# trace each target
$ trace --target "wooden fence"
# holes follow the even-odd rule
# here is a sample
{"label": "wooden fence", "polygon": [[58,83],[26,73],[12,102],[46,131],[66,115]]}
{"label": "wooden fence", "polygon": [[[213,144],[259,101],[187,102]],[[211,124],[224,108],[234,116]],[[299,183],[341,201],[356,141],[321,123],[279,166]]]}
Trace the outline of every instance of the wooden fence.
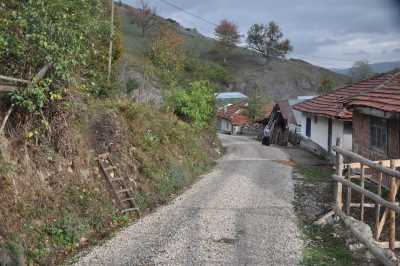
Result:
{"label": "wooden fence", "polygon": [[[400,242],[396,240],[396,213],[400,213],[400,207],[396,199],[400,184],[400,172],[395,170],[400,164],[400,160],[372,161],[365,158],[355,153],[345,150],[341,146],[341,140],[338,139],[336,145],[333,149],[336,153],[336,173],[332,177],[336,181],[335,194],[335,202],[334,211],[336,215],[340,217],[358,239],[361,242],[368,248],[371,253],[385,265],[397,265],[394,253],[384,249],[389,249],[393,252],[396,248],[400,248]],[[366,208],[374,208],[374,213],[372,219],[366,219]],[[357,226],[361,224],[373,229],[371,234],[366,233]],[[381,240],[385,225],[388,233],[385,241]],[[353,192],[359,193],[358,202],[354,202]],[[352,163],[345,164],[344,159]],[[354,208],[359,208],[358,212],[353,211]]]}

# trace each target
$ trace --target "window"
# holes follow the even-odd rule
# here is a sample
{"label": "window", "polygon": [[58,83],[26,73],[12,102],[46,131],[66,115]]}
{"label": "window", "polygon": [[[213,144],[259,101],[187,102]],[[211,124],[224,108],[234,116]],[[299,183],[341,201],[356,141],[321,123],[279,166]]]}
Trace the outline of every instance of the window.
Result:
{"label": "window", "polygon": [[370,117],[370,146],[373,148],[378,149],[382,151],[386,151],[387,149],[387,121],[384,119],[374,117]]}
{"label": "window", "polygon": [[306,135],[307,137],[311,137],[311,118],[308,117],[306,120]]}
{"label": "window", "polygon": [[344,134],[352,134],[352,122],[350,121],[345,121],[344,124]]}

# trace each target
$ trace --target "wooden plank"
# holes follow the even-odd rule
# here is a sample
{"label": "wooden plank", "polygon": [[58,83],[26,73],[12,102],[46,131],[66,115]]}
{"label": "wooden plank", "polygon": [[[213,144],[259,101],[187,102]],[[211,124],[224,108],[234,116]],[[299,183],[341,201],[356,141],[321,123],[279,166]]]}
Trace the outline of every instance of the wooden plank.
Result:
{"label": "wooden plank", "polygon": [[[380,221],[380,217],[381,205],[378,203],[375,209],[375,236],[375,240],[378,240],[379,238],[378,233]],[[382,194],[382,187],[383,173],[381,172],[379,172],[378,177],[377,194],[380,198]],[[380,162],[380,165],[382,165],[382,162]]]}
{"label": "wooden plank", "polygon": [[390,209],[386,208],[382,216],[377,229],[377,238],[379,239],[384,227],[389,211],[389,210]]}
{"label": "wooden plank", "polygon": [[[350,215],[351,205],[351,187],[349,186],[347,186],[346,201],[346,214],[349,215]],[[346,175],[349,182],[351,182],[351,167],[349,166],[347,166],[347,171]]]}
{"label": "wooden plank", "polygon": [[314,222],[313,223],[313,224],[318,225],[323,225],[327,224],[327,220],[331,218],[336,213],[332,210],[330,211],[324,215]]}
{"label": "wooden plank", "polygon": [[[344,162],[343,164],[344,159],[341,153],[337,152],[336,155],[336,173],[338,177],[342,178],[343,171],[344,167]],[[342,183],[340,182],[336,182],[336,206],[341,210],[343,205],[342,200],[343,202],[342,189]],[[341,147],[341,138],[337,138],[336,142],[336,146],[339,147]]]}
{"label": "wooden plank", "polygon": [[343,213],[343,211],[336,207],[335,206],[334,210],[337,215],[341,218],[344,223],[350,230],[357,239],[366,246],[371,253],[382,263],[387,266],[393,266],[397,265],[396,263],[389,258],[386,254],[385,250],[379,247],[373,239],[364,234],[364,232],[360,232],[354,225],[354,218],[348,216]]}
{"label": "wooden plank", "polygon": [[[374,242],[377,243],[375,244],[381,248],[385,249],[389,249],[389,242],[385,241],[378,241]],[[399,249],[400,247],[400,241],[396,241],[394,244],[394,248],[397,249]]]}
{"label": "wooden plank", "polygon": [[99,161],[100,169],[101,169],[103,173],[106,178],[106,180],[108,184],[111,188],[113,196],[117,202],[118,206],[122,209],[123,209],[123,203],[122,203],[118,194],[114,187],[113,182],[112,184],[111,179],[112,179],[109,174],[105,169],[106,167],[104,164],[105,159],[106,161],[106,157],[102,157],[97,161]]}
{"label": "wooden plank", "polygon": [[346,157],[364,164],[365,165],[377,170],[389,176],[392,176],[397,178],[400,179],[400,172],[386,167],[384,167],[373,161],[367,159],[355,153],[348,151],[337,146],[334,146],[333,149],[338,153]]}
{"label": "wooden plank", "polygon": [[[351,168],[354,169],[360,169],[361,167],[361,163],[357,162],[352,163],[346,164],[345,165],[345,166],[350,165]],[[383,160],[382,163],[384,167],[390,167],[390,161],[392,160]],[[400,159],[395,159],[394,161],[396,169],[398,167],[400,167]],[[379,161],[372,161],[375,163],[379,163]],[[366,166],[364,167],[368,168],[370,167]]]}
{"label": "wooden plank", "polygon": [[[376,204],[372,203],[365,203],[363,204],[364,208],[375,208],[376,206]],[[361,207],[361,203],[351,203],[350,206],[353,207],[358,208],[356,207],[360,208]]]}
{"label": "wooden plank", "polygon": [[390,202],[371,192],[353,183],[349,182],[345,179],[342,177],[333,174],[332,178],[337,181],[348,186],[351,186],[353,190],[354,190],[364,195],[379,204],[395,211],[400,214],[400,208],[397,204]]}
{"label": "wooden plank", "polygon": [[17,90],[17,87],[15,86],[10,85],[0,84],[0,92],[11,92]]}
{"label": "wooden plank", "polygon": [[[364,194],[361,194],[361,199],[360,206],[361,210],[360,215],[360,219],[363,223],[364,222],[365,204],[365,198]],[[361,170],[360,174],[361,182],[360,180],[361,189],[365,190],[365,169],[363,164],[361,164]]]}
{"label": "wooden plank", "polygon": [[[385,226],[386,220],[387,218],[389,213],[389,209],[387,208],[386,208],[379,223],[378,234],[378,236],[379,238],[383,230],[384,224]],[[400,180],[397,180],[394,192],[394,193],[396,196],[400,185]],[[398,202],[393,202],[398,205],[400,204]]]}
{"label": "wooden plank", "polygon": [[[396,237],[396,227],[395,223],[396,217],[396,213],[392,210],[390,210],[389,213],[389,247],[392,251],[393,250],[397,247],[395,247]],[[396,179],[395,178],[391,178],[390,186],[390,190],[388,198],[389,201],[394,203],[396,201],[397,187]],[[395,170],[395,161],[391,159],[391,168]]]}
{"label": "wooden plank", "polygon": [[11,82],[21,83],[30,84],[30,81],[22,79],[10,77],[2,75],[0,75],[0,80],[3,80]]}

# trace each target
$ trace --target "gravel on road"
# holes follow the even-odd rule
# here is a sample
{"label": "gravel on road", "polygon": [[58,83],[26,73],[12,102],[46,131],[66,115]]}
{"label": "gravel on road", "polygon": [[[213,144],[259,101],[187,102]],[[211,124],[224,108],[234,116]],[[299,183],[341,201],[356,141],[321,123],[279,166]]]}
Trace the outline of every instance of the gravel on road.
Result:
{"label": "gravel on road", "polygon": [[241,265],[298,265],[302,257],[302,243],[292,203],[294,195],[291,174],[293,168],[280,162],[290,159],[287,154],[279,148],[262,146],[260,143],[245,137],[238,136],[220,135],[220,139],[227,150],[226,155],[218,161],[216,168],[209,174],[203,177],[183,194],[167,205],[129,226],[103,245],[95,248],[88,254],[80,258],[76,265]]}

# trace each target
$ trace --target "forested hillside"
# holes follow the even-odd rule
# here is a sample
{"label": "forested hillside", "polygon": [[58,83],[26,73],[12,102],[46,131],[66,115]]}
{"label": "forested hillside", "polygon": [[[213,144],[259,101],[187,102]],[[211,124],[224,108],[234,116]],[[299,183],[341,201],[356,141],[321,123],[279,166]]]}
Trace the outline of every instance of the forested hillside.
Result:
{"label": "forested hillside", "polygon": [[[210,64],[217,67],[219,75],[215,78],[218,83],[217,89],[220,91],[239,91],[249,94],[253,94],[255,88],[265,96],[275,99],[285,99],[296,96],[303,95],[313,95],[321,93],[321,83],[327,79],[333,82],[334,86],[340,86],[348,82],[349,78],[326,69],[313,65],[301,60],[273,59],[266,64],[263,58],[246,48],[236,48],[231,51],[224,62],[225,55],[218,46],[217,42],[213,39],[203,36],[195,29],[186,28],[173,20],[167,18],[157,17],[160,22],[174,27],[177,31],[185,40],[184,46],[188,53],[200,62]],[[133,8],[126,5],[120,5],[119,10],[121,17],[121,26],[123,34],[123,38],[128,56],[124,69],[126,74],[123,78],[127,81],[129,72],[134,76],[143,71],[143,67],[137,57],[146,50],[151,39],[152,31],[151,29],[147,35],[142,37],[140,28],[133,23]],[[188,65],[188,69],[192,68]]]}

